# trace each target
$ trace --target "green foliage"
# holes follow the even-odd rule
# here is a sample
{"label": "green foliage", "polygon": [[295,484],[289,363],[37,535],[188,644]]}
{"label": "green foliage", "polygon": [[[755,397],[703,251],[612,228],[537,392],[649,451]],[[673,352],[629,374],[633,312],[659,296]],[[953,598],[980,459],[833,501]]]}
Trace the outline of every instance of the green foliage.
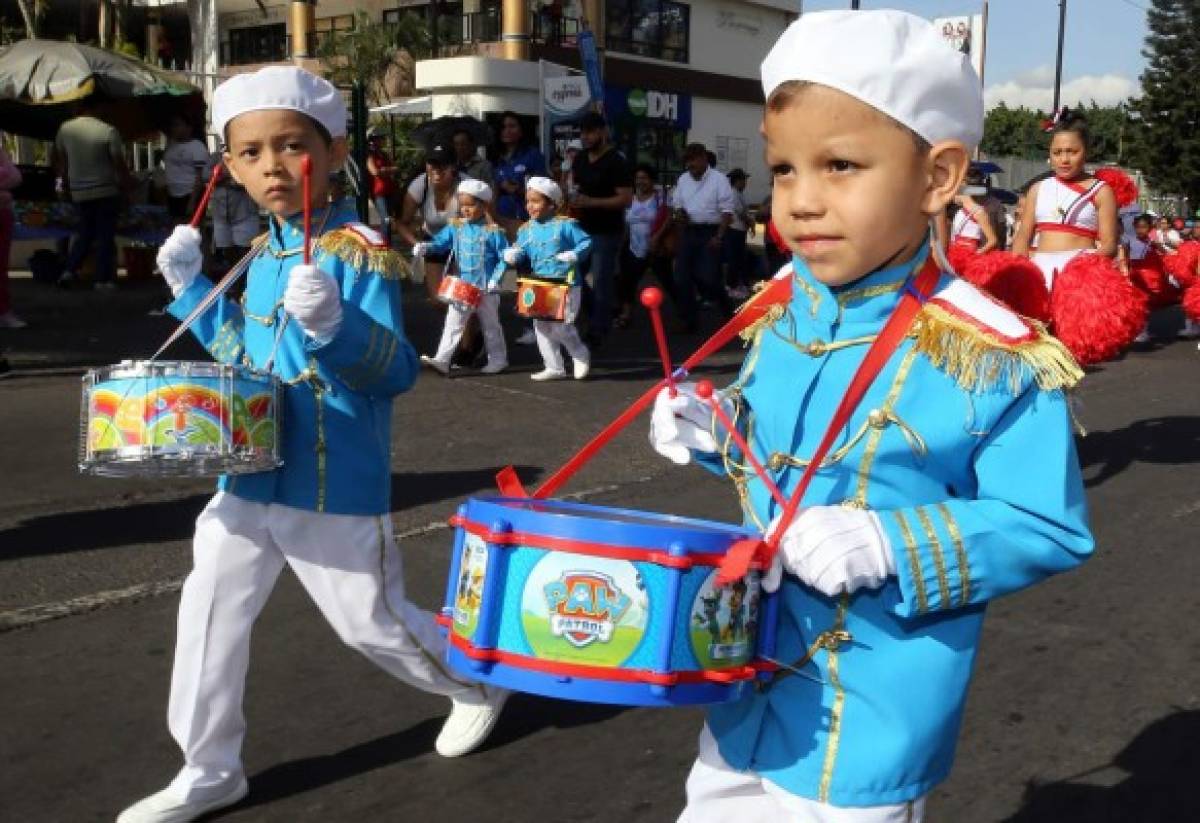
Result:
{"label": "green foliage", "polygon": [[337,86],[347,86],[362,82],[370,105],[377,105],[388,99],[386,80],[391,76],[406,84],[411,82],[412,61],[428,54],[430,43],[429,33],[423,19],[414,15],[402,15],[398,22],[385,24],[374,21],[361,9],[355,12],[355,24],[352,30],[332,33],[320,42],[316,50],[326,77]]}
{"label": "green foliage", "polygon": [[[989,156],[1011,156],[1039,160],[1047,156],[1051,135],[1043,131],[1042,123],[1049,118],[1049,114],[1022,107],[1011,109],[1002,103],[987,113],[981,150]],[[1086,119],[1091,135],[1090,161],[1121,163],[1125,158],[1129,134],[1129,115],[1126,106],[1102,107],[1093,102],[1088,106],[1075,109],[1074,113]]]}
{"label": "green foliage", "polygon": [[1143,170],[1155,190],[1184,195],[1193,203],[1200,202],[1200,135],[1200,100],[1194,92],[1194,79],[1200,67],[1200,0],[1152,0],[1148,15],[1148,33],[1143,53],[1149,62],[1141,78],[1142,96],[1130,102],[1135,124],[1131,131],[1131,153],[1134,163]]}

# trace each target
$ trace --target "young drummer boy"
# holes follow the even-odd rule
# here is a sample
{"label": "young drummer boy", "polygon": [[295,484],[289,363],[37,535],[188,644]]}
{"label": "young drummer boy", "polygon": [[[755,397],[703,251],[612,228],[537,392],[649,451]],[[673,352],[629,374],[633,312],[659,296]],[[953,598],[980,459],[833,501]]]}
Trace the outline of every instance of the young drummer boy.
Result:
{"label": "young drummer boy", "polygon": [[456,194],[459,205],[459,217],[451,219],[431,240],[417,243],[413,247],[414,257],[423,257],[430,252],[441,254],[451,253],[457,264],[459,278],[482,291],[477,307],[469,308],[453,304],[449,307],[437,351],[433,356],[421,355],[421,362],[447,377],[450,372],[452,358],[472,314],[477,314],[483,331],[487,362],[480,372],[494,375],[507,368],[507,355],[504,337],[498,314],[500,285],[505,269],[503,254],[508,244],[503,228],[487,219],[487,208],[492,199],[492,190],[487,184],[475,179],[465,179],[458,186]]}
{"label": "young drummer boy", "polygon": [[531,375],[533,381],[559,380],[567,377],[561,349],[565,348],[572,359],[574,379],[585,379],[590,371],[590,352],[578,334],[574,321],[579,308],[581,289],[576,279],[577,266],[590,252],[591,240],[574,219],[555,214],[564,197],[558,184],[546,177],[531,177],[526,184],[526,206],[531,219],[519,228],[515,245],[504,251],[504,261],[514,267],[526,260],[530,262],[533,278],[556,282],[566,282],[569,286],[566,310],[562,321],[538,319],[534,321],[536,341],[544,363],[544,369]]}
{"label": "young drummer boy", "polygon": [[[988,601],[1080,564],[1094,548],[1064,392],[1081,374],[1060,344],[943,268],[905,337],[891,354],[816,472],[763,584],[781,595],[775,677],[738,701],[711,708],[688,783],[683,821],[803,821],[875,823],[922,820],[926,795],[949,773],[985,606]],[[980,84],[965,56],[950,49],[926,20],[895,11],[807,13],[787,29],[763,63],[765,155],[774,179],[773,216],[794,257],[778,276],[791,279],[791,301],[758,324],[742,374],[724,395],[744,424],[751,447],[785,496],[790,496],[867,351],[931,254],[927,225],[957,192],[982,129]],[[712,415],[685,385],[674,400],[664,391],[656,405],[650,438],[658,450],[677,462],[696,460],[728,474],[742,492],[748,522],[765,531],[781,509],[713,428]],[[854,42],[853,61],[841,52]]]}
{"label": "young drummer boy", "polygon": [[[196,522],[193,569],[183,588],[168,713],[169,728],[184,753],[184,766],[168,787],[123,811],[118,823],[178,823],[239,801],[249,790],[239,755],[245,733],[242,701],[249,659],[251,627],[285,565],[289,566],[342,640],[395,676],[416,687],[450,697],[454,707],[437,741],[438,752],[451,757],[476,747],[490,730],[506,695],[470,684],[450,673],[442,662],[443,641],[433,618],[405,600],[401,561],[388,518],[392,397],[409,389],[419,369],[402,327],[398,259],[374,231],[355,221],[351,206],[327,203],[329,174],[346,159],[346,111],[339,92],[326,81],[295,67],[271,67],[230,79],[213,93],[213,125],[225,142],[224,160],[231,174],[270,215],[268,237],[251,266],[241,304],[222,297],[191,329],[218,361],[268,369],[282,381],[281,467],[273,471],[221,478],[218,492]],[[175,317],[185,317],[213,287],[201,274],[200,234],[182,225],[161,248],[157,262],[176,299],[168,308]],[[311,265],[303,265],[303,158],[310,157],[314,251]]]}

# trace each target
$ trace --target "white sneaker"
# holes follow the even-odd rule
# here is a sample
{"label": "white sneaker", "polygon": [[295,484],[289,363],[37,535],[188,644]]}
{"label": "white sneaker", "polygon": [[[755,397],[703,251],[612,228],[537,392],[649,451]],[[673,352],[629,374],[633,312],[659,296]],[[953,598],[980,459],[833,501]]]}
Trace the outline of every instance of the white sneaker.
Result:
{"label": "white sneaker", "polygon": [[227,793],[206,800],[182,801],[168,788],[147,797],[124,810],[117,818],[117,823],[187,823],[211,811],[233,805],[245,797],[248,792],[248,785],[244,776],[239,778]]}
{"label": "white sneaker", "polygon": [[1200,323],[1187,318],[1183,327],[1176,336],[1180,339],[1187,340],[1195,339],[1200,337]]}
{"label": "white sneaker", "polygon": [[590,361],[584,360],[574,360],[573,365],[573,375],[575,380],[582,380],[586,378],[590,372]]}
{"label": "white sneaker", "polygon": [[441,362],[433,357],[426,355],[420,355],[420,362],[424,365],[430,367],[444,376],[448,376],[450,371],[449,364]]}
{"label": "white sneaker", "polygon": [[501,361],[494,363],[489,361],[485,366],[480,369],[480,373],[485,374],[496,374],[505,370],[508,366],[507,361]]}
{"label": "white sneaker", "polygon": [[516,338],[515,343],[522,345],[532,345],[536,344],[536,335],[532,327],[528,327],[523,333]]}
{"label": "white sneaker", "polygon": [[530,379],[534,381],[541,382],[564,379],[568,376],[565,371],[557,371],[549,369],[545,369],[530,375]]}
{"label": "white sneaker", "polygon": [[27,327],[28,324],[24,321],[12,311],[8,311],[0,316],[0,328],[7,329],[19,329]]}
{"label": "white sneaker", "polygon": [[467,693],[469,697],[451,697],[452,708],[435,743],[435,750],[444,757],[456,757],[464,755],[474,750],[483,743],[494,727],[511,692],[498,687],[479,686],[482,696],[474,689]]}
{"label": "white sneaker", "polygon": [[1133,343],[1136,344],[1142,344],[1151,342],[1151,337],[1148,331],[1144,330],[1134,338]]}

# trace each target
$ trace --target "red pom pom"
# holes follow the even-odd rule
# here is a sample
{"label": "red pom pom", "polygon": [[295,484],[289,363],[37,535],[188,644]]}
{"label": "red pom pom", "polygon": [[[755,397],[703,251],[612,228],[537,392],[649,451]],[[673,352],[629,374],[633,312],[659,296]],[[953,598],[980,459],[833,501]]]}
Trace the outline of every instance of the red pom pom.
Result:
{"label": "red pom pom", "polygon": [[1187,317],[1196,322],[1200,322],[1200,285],[1193,285],[1184,292],[1182,300],[1182,307]]}
{"label": "red pom pom", "polygon": [[1170,283],[1164,265],[1164,259],[1156,252],[1151,249],[1141,261],[1130,261],[1130,281],[1147,296],[1149,307],[1153,310],[1175,304],[1179,298],[1179,289]]}
{"label": "red pom pom", "polygon": [[1111,259],[1095,253],[1081,253],[1071,260],[1058,274],[1054,282],[1050,300],[1054,333],[1082,365],[1096,364],[1114,358],[1127,348],[1144,327],[1148,314],[1147,299],[1116,267]]}
{"label": "red pom pom", "polygon": [[1185,289],[1189,288],[1200,279],[1197,275],[1197,264],[1200,260],[1200,242],[1194,241],[1186,241],[1180,245],[1176,254],[1166,256],[1163,262],[1164,269]]}
{"label": "red pom pom", "polygon": [[1045,279],[1039,268],[1027,258],[1006,251],[995,251],[980,255],[975,255],[962,274],[964,278],[1007,306],[1018,314],[1044,322],[1050,321],[1050,297],[1045,285]]}
{"label": "red pom pom", "polygon": [[963,244],[955,243],[949,243],[946,254],[948,261],[955,272],[961,275],[974,257],[978,256],[975,249]]}
{"label": "red pom pom", "polygon": [[1113,189],[1118,208],[1122,208],[1135,202],[1139,192],[1136,184],[1127,174],[1117,167],[1108,167],[1097,170],[1093,176],[1108,185]]}

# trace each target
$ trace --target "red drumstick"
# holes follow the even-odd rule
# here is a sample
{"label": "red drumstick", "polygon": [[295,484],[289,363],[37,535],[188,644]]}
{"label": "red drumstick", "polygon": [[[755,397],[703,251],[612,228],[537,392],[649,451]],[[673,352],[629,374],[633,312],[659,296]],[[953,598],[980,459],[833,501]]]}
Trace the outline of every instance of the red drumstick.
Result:
{"label": "red drumstick", "polygon": [[657,287],[648,287],[641,292],[640,301],[649,312],[670,397],[675,397],[677,393],[672,372],[669,352],[663,327],[660,308],[663,301],[663,292]]}
{"label": "red drumstick", "polygon": [[198,228],[202,220],[208,204],[216,184],[221,176],[224,167],[223,163],[218,162],[213,168],[208,184],[190,222],[191,228]]}
{"label": "red drumstick", "polygon": [[788,503],[772,479],[761,464],[753,454],[747,442],[738,430],[721,405],[715,394],[711,381],[703,379],[696,382],[695,394],[703,400],[707,401],[723,426],[728,432],[744,456],[777,503],[782,507],[786,507]]}
{"label": "red drumstick", "polygon": [[304,199],[303,218],[304,239],[303,252],[303,261],[306,266],[311,264],[311,254],[310,250],[312,209],[311,198],[311,186],[312,164],[311,156],[305,155],[301,163],[301,168],[303,179],[303,195]]}

